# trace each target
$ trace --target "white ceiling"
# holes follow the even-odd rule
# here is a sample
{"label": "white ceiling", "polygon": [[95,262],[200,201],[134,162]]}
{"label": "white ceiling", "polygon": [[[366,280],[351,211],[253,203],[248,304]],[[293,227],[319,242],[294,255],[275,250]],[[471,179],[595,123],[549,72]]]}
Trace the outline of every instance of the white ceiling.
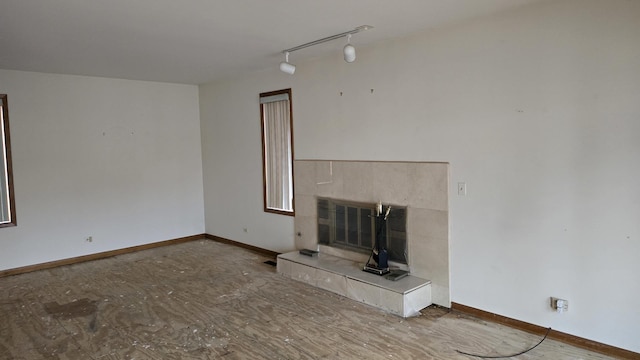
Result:
{"label": "white ceiling", "polygon": [[[7,69],[194,84],[203,83],[245,72],[274,67],[283,59],[281,50],[349,30],[361,25],[373,25],[374,29],[355,35],[351,41],[356,47],[391,39],[523,5],[541,0],[0,0],[0,69]],[[330,49],[310,48],[293,53],[291,57],[317,56]]]}

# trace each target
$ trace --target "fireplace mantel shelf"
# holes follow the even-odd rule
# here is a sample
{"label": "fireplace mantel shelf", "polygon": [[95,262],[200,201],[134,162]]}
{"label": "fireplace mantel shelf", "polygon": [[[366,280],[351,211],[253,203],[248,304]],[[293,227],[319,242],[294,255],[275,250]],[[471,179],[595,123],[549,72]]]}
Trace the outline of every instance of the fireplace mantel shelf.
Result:
{"label": "fireplace mantel shelf", "polygon": [[397,281],[391,281],[379,276],[362,271],[363,264],[322,253],[315,257],[311,257],[300,254],[296,251],[279,255],[277,265],[279,273],[297,280],[382,309],[403,317],[416,316],[421,309],[431,305],[431,281],[410,275]]}

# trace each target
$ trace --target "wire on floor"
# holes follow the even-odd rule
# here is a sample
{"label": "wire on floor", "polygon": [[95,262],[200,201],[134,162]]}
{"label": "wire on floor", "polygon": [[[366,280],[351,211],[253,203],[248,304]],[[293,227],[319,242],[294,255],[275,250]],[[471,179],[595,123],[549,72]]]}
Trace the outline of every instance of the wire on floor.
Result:
{"label": "wire on floor", "polygon": [[546,332],[543,338],[534,346],[528,349],[518,353],[510,355],[496,356],[487,356],[475,354],[468,353],[458,350],[455,351],[461,354],[474,357],[476,357],[486,359],[492,359],[509,358],[521,355],[526,353],[534,349],[542,343],[547,337],[551,330],[551,327],[549,327]]}

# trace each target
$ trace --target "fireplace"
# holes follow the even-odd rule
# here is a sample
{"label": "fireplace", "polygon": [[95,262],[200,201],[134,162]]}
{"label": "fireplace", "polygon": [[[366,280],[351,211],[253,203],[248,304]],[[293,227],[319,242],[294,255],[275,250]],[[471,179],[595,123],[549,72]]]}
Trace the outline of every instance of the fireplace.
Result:
{"label": "fireplace", "polygon": [[346,200],[317,197],[318,243],[320,244],[370,255],[376,243],[376,235],[389,253],[389,261],[402,264],[408,264],[408,254],[406,228],[406,207],[395,205],[385,205],[391,208],[383,231],[378,235],[376,229],[380,227],[375,216],[377,203],[360,203]]}
{"label": "fireplace", "polygon": [[[404,212],[404,220],[399,220],[388,237],[396,237],[396,230],[404,230],[404,245],[394,245],[395,259],[391,264],[418,277],[431,280],[433,303],[450,307],[449,276],[449,164],[430,162],[392,162],[313,160],[296,160],[294,165],[295,177],[295,245],[297,249],[316,249],[323,253],[365,264],[369,255],[370,242],[367,237],[367,209],[381,201],[397,210],[396,214]],[[332,229],[324,227],[332,222],[339,226],[342,235],[331,235]],[[360,232],[357,236],[349,232],[356,229]]]}

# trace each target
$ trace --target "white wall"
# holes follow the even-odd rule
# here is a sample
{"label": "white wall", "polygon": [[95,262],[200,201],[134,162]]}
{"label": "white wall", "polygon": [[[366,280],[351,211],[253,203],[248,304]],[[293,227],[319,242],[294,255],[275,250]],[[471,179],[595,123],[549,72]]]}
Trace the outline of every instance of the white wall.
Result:
{"label": "white wall", "polygon": [[[451,275],[452,301],[639,352],[640,314],[636,303],[640,295],[640,191],[637,185],[640,168],[640,1],[571,0],[547,2],[364,49],[353,39],[359,55],[355,64],[344,64],[339,53],[343,43],[335,42],[336,55],[300,64],[294,77],[278,72],[277,67],[239,79],[202,86],[200,96],[203,141],[207,232],[275,250],[288,250],[293,247],[291,218],[262,213],[260,134],[257,93],[292,86],[296,159],[440,161],[451,162],[451,190],[461,181],[468,183],[467,197],[451,196]],[[569,312],[561,315],[552,312],[547,304],[550,295],[569,299]]]}
{"label": "white wall", "polygon": [[[7,269],[203,233],[204,229],[202,174],[197,86],[0,70],[0,93],[8,93],[8,101],[18,226],[0,229],[0,269]],[[84,241],[87,236],[93,236],[93,243]]]}

